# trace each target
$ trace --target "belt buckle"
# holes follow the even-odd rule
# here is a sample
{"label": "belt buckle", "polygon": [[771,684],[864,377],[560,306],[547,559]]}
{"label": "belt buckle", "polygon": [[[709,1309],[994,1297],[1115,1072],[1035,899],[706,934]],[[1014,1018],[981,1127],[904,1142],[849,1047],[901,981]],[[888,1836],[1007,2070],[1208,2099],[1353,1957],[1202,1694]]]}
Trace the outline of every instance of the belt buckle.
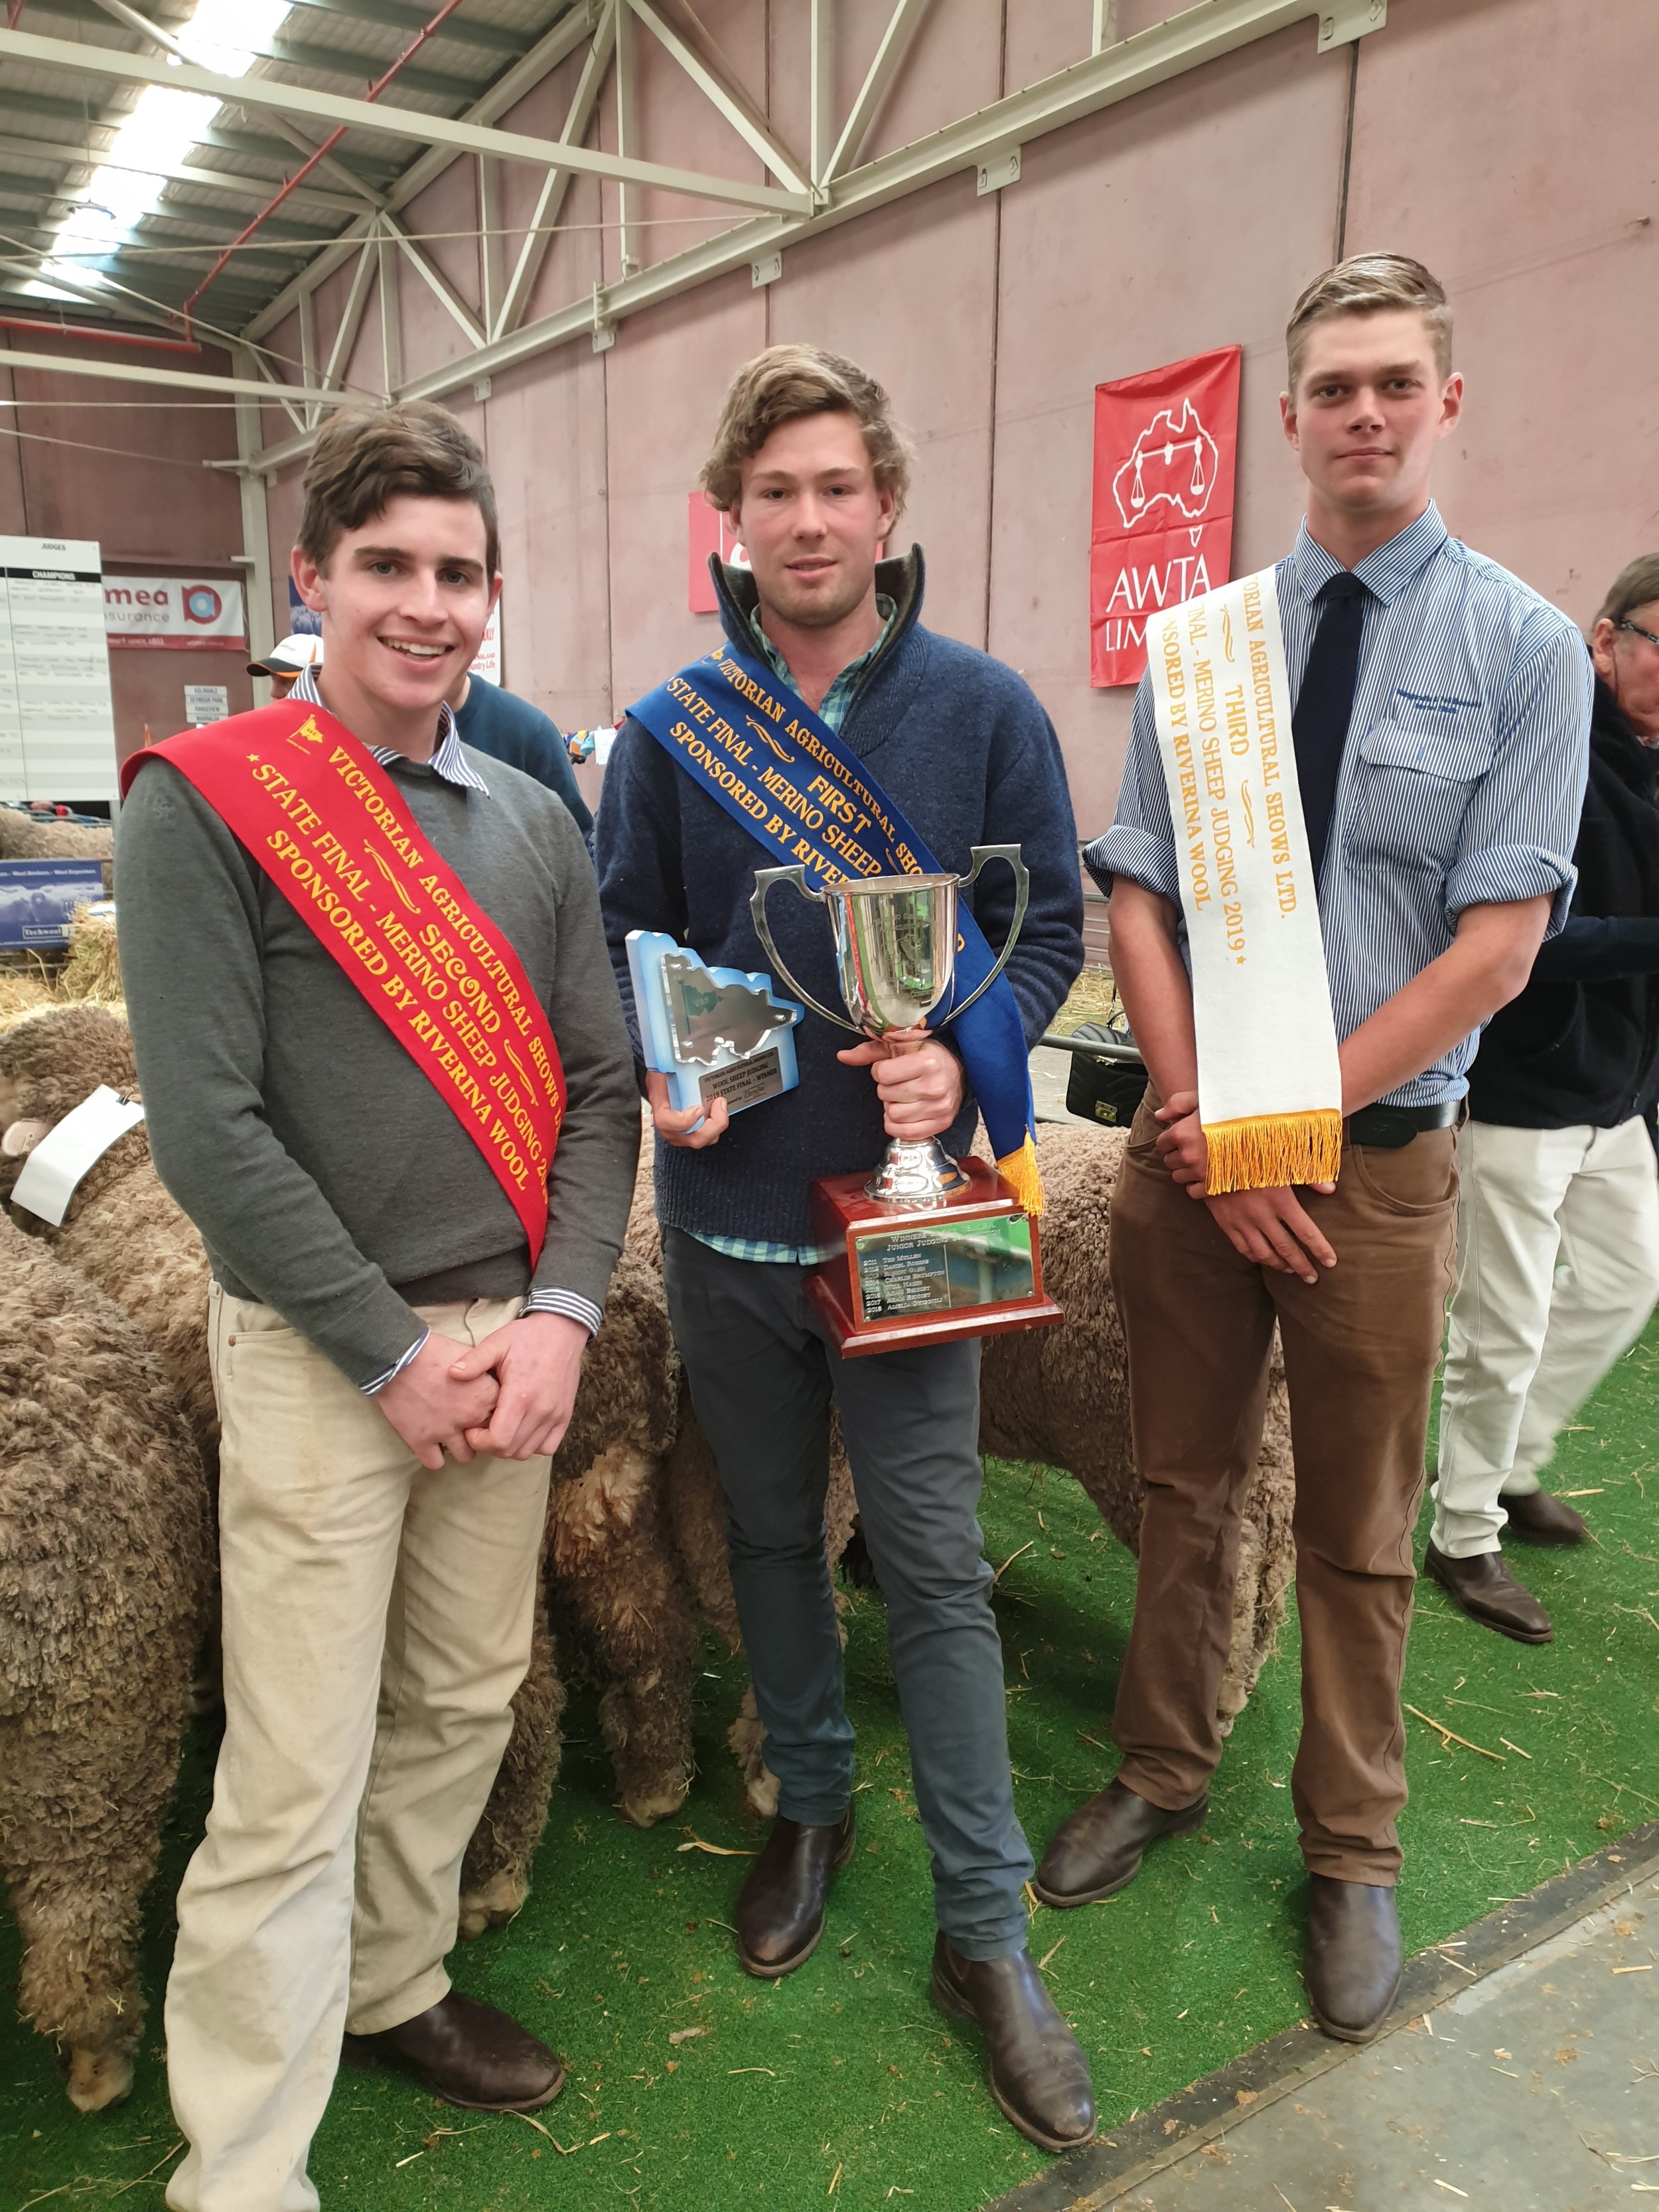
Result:
{"label": "belt buckle", "polygon": [[1352,1118],[1352,1123],[1363,1125],[1364,1134],[1356,1133],[1351,1123],[1351,1140],[1365,1147],[1382,1149],[1401,1149],[1413,1142],[1419,1133],[1417,1119],[1407,1109],[1374,1103]]}

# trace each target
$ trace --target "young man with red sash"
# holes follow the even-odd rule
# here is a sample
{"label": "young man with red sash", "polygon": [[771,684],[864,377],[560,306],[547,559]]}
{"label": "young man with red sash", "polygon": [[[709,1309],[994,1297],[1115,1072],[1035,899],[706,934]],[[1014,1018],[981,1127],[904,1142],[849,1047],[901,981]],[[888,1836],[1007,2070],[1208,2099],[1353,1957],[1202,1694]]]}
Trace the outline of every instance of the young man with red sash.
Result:
{"label": "young man with red sash", "polygon": [[1305,290],[1290,321],[1283,426],[1307,480],[1307,521],[1287,559],[1148,623],[1148,658],[1115,824],[1085,855],[1111,902],[1112,965],[1151,1076],[1113,1200],[1109,1268],[1127,1336],[1135,1459],[1146,1483],[1134,1622],[1115,1704],[1120,1771],[1051,1840],[1035,1886],[1051,1906],[1079,1906],[1124,1888],[1151,1843],[1201,1826],[1222,1746],[1216,1703],[1231,1638],[1243,1497],[1260,1443],[1274,1324],[1283,1345],[1293,1432],[1304,1723],[1291,1787],[1310,1883],[1304,1972],[1315,2016],[1331,2037],[1364,2043],[1389,2015],[1401,1975],[1396,1818],[1406,1801],[1401,1687],[1428,1407],[1452,1282],[1457,1194],[1456,1134],[1481,1024],[1524,986],[1541,939],[1565,920],[1585,768],[1590,681],[1582,641],[1561,612],[1508,572],[1449,537],[1429,495],[1433,454],[1462,412],[1444,290],[1419,263],[1379,253],[1332,268]]}
{"label": "young man with red sash", "polygon": [[226,1726],[206,1835],[185,1873],[166,2014],[170,2093],[190,2150],[167,2189],[175,2212],[307,2212],[319,2203],[306,2161],[342,2053],[405,2065],[441,2098],[477,2110],[534,2111],[559,2093],[562,2062],[506,2014],[453,1992],[442,1962],[456,1936],[460,1863],[511,1730],[510,1700],[527,1666],[549,1473],[623,1237],[638,1146],[637,1089],[581,835],[564,806],[533,780],[461,746],[444,696],[475,653],[500,585],[494,494],[478,449],[443,410],[420,404],[335,417],[316,443],[292,570],[305,603],[321,614],[327,658],[282,702],[170,740],[129,761],[118,838],[123,970],[157,1170],[201,1231],[213,1268],[209,1329],[222,1434],[220,1511]]}
{"label": "young man with red sash", "polygon": [[[939,1922],[931,1984],[936,2002],[983,2030],[993,2095],[1018,2128],[1051,2149],[1087,2141],[1095,2123],[1086,2062],[1025,1951],[1028,1850],[1012,1804],[1001,1655],[978,1524],[978,1341],[973,1339],[843,1359],[805,1291],[815,1249],[808,1194],[813,1178],[874,1168],[886,1133],[968,1150],[979,1109],[1000,1164],[1017,1183],[1034,1176],[1027,1057],[1081,965],[1081,901],[1071,811],[1056,738],[1030,689],[1007,667],[920,627],[921,556],[877,562],[903,502],[908,455],[879,386],[851,362],[808,346],[775,346],[740,369],[728,393],[704,485],[739,529],[751,568],[715,568],[725,641],[634,708],[609,763],[596,835],[607,937],[625,996],[629,932],[668,932],[708,963],[765,969],[749,910],[757,868],[809,857],[818,873],[966,871],[975,843],[1018,844],[1030,872],[1030,904],[1007,973],[949,1037],[854,1044],[812,1015],[796,1030],[799,1085],[740,1113],[672,1109],[662,1074],[647,1078],[657,1136],[656,1186],[671,1319],[726,1497],[731,1566],[780,1812],[734,1910],[740,1964],[770,1980],[799,1967],[822,1936],[830,1881],[854,1851],[853,1744],[823,1532],[830,1401],[838,1408],[886,1620]],[[775,900],[772,923],[791,970],[823,1004],[839,1002],[830,938],[821,913]],[[1012,919],[1013,884],[988,872],[962,911],[957,973],[981,973]]]}

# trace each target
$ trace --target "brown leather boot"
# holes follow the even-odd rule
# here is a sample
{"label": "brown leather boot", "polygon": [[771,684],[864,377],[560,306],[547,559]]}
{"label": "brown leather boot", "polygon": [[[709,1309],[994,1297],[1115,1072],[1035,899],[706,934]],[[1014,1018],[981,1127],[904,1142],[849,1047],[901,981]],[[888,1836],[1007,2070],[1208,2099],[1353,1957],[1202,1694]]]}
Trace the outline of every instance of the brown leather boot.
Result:
{"label": "brown leather boot", "polygon": [[1517,1538],[1534,1544],[1556,1546],[1578,1546],[1588,1540],[1589,1530],[1585,1517],[1541,1488],[1533,1492],[1510,1496],[1500,1493],[1499,1502],[1507,1517],[1508,1529]]}
{"label": "brown leather boot", "polygon": [[823,1929],[825,1903],[834,1876],[851,1857],[855,1838],[854,1812],[850,1803],[838,1822],[808,1826],[779,1816],[740,1891],[735,1912],[740,1962],[745,1972],[762,1978],[779,1979],[805,1962],[817,1945]]}
{"label": "brown leather boot", "polygon": [[1082,1905],[1107,1898],[1125,1887],[1138,1873],[1146,1848],[1153,1839],[1187,1834],[1201,1826],[1210,1809],[1207,1792],[1191,1806],[1171,1812],[1153,1805],[1115,1779],[1067,1819],[1052,1838],[1034,1879],[1035,1893],[1044,1904],[1057,1909]]}
{"label": "brown leather boot", "polygon": [[948,2016],[972,2021],[981,2030],[986,2052],[988,2084],[998,2106],[1021,2133],[1048,2151],[1064,2152],[1089,2142],[1095,2134],[1096,2117],[1088,2063],[1025,1949],[988,1961],[965,1960],[941,1932],[937,1939],[930,1982],[932,2001]]}
{"label": "brown leather boot", "polygon": [[465,2109],[526,2113],[539,2110],[557,2097],[565,2084],[563,2061],[504,2013],[452,1990],[434,2005],[398,2026],[371,2035],[344,2037],[342,2057],[343,2063],[363,2066],[389,2060],[410,2071],[439,2098]]}
{"label": "brown leather boot", "polygon": [[1401,1977],[1402,1953],[1395,1892],[1391,1887],[1353,1882],[1314,1874],[1310,1876],[1310,1892],[1303,1974],[1315,2017],[1324,2033],[1336,2039],[1363,2045],[1375,2038],[1394,2004]]}
{"label": "brown leather boot", "polygon": [[1455,1559],[1444,1554],[1430,1540],[1425,1555],[1425,1574],[1444,1589],[1453,1603],[1471,1619],[1524,1644],[1541,1645],[1552,1642],[1553,1632],[1552,1620],[1540,1602],[1513,1574],[1498,1552]]}

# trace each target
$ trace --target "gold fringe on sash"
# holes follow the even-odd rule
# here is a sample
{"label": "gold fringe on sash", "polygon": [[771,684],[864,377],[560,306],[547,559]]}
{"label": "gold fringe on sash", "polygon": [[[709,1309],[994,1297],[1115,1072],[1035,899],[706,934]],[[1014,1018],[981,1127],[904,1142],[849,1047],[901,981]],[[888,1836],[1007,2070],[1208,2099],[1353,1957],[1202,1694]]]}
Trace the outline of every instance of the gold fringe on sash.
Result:
{"label": "gold fringe on sash", "polygon": [[1040,1217],[1044,1210],[1044,1195],[1036,1150],[1032,1138],[1028,1133],[1020,1149],[996,1161],[997,1170],[1011,1185],[1024,1211],[1030,1217]]}
{"label": "gold fringe on sash", "polygon": [[1338,1174],[1342,1138],[1342,1115],[1338,1109],[1325,1109],[1286,1115],[1255,1117],[1203,1125],[1208,1148],[1208,1194],[1335,1181]]}

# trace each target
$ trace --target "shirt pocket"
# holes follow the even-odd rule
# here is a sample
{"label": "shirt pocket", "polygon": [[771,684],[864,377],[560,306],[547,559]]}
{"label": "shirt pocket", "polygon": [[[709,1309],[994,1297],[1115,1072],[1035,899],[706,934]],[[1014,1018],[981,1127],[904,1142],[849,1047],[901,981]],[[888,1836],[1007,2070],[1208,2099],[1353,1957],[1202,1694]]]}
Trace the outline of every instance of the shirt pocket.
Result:
{"label": "shirt pocket", "polygon": [[1462,823],[1473,795],[1492,765],[1496,741],[1486,708],[1475,702],[1423,703],[1396,694],[1390,714],[1364,732],[1358,744],[1344,843],[1354,859],[1444,872],[1455,860]]}

